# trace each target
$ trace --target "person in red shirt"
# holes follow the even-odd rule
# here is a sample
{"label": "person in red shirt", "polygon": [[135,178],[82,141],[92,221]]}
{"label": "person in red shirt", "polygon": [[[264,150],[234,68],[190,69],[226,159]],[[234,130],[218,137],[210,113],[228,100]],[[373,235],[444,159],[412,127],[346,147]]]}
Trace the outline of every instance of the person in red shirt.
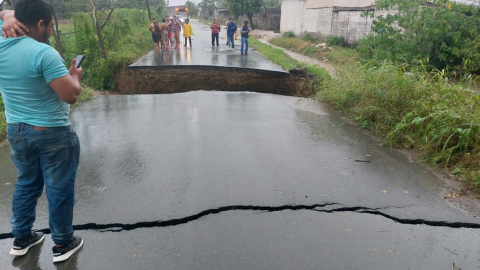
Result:
{"label": "person in red shirt", "polygon": [[210,28],[212,31],[212,46],[215,46],[215,40],[216,42],[216,46],[219,46],[219,33],[221,28],[219,24],[217,24],[216,19],[213,19],[213,21],[210,27]]}

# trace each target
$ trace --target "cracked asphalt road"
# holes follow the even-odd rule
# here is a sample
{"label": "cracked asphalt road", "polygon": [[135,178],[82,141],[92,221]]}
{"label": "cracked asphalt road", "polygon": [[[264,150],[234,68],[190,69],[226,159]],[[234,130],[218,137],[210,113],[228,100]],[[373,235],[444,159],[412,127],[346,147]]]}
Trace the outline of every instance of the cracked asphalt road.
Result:
{"label": "cracked asphalt road", "polygon": [[[11,195],[14,189],[15,171],[9,159],[9,146],[0,149],[0,269],[285,269],[452,269],[452,263],[464,269],[480,269],[480,223],[478,219],[458,209],[442,199],[446,184],[420,165],[411,163],[397,152],[383,147],[315,102],[299,98],[243,92],[216,92],[198,91],[170,95],[101,96],[79,106],[72,111],[73,124],[81,140],[82,153],[77,184],[77,199],[74,222],[77,233],[85,238],[85,248],[67,263],[54,266],[51,262],[51,241],[48,236],[45,242],[24,258],[14,259],[8,254],[12,241],[9,237]],[[35,229],[48,229],[46,201],[43,196],[39,202]]]}

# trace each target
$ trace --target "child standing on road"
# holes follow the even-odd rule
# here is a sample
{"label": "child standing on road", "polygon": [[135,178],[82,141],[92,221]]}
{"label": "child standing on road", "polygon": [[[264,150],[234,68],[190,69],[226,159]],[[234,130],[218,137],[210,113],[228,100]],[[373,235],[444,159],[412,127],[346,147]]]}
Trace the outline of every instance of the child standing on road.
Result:
{"label": "child standing on road", "polygon": [[186,48],[187,44],[187,38],[189,39],[190,47],[192,47],[191,37],[193,33],[193,31],[191,25],[189,23],[189,19],[186,19],[183,27],[183,31],[185,39],[184,47],[185,46]]}

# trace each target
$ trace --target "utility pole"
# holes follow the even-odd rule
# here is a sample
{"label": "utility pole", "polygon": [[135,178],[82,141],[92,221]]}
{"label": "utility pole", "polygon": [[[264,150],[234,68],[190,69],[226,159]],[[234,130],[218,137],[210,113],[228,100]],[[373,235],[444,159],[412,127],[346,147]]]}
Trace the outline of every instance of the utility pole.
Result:
{"label": "utility pole", "polygon": [[152,20],[151,15],[150,7],[149,2],[149,0],[146,0],[146,4],[148,12],[149,20],[151,21]]}

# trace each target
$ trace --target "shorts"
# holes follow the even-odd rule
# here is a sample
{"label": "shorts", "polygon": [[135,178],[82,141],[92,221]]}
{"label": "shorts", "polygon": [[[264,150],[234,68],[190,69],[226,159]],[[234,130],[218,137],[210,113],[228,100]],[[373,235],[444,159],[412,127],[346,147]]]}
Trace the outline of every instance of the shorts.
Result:
{"label": "shorts", "polygon": [[168,39],[168,33],[169,35],[168,31],[162,31],[161,36],[161,40],[164,41]]}
{"label": "shorts", "polygon": [[168,32],[168,38],[171,39],[173,34],[172,32]]}
{"label": "shorts", "polygon": [[156,33],[154,34],[152,34],[153,41],[156,43],[158,43],[160,39],[158,34]]}

